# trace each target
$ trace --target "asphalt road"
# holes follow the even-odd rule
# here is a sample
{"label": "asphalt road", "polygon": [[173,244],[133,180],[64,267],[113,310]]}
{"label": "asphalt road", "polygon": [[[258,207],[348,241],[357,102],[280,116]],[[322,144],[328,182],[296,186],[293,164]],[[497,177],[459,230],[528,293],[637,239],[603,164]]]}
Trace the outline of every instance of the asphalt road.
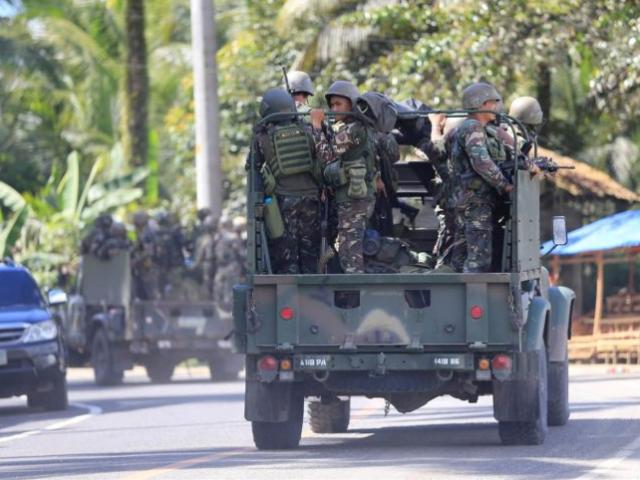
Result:
{"label": "asphalt road", "polygon": [[28,410],[25,397],[0,401],[0,479],[58,478],[139,480],[148,479],[354,479],[432,479],[436,478],[511,479],[640,479],[640,369],[609,371],[605,366],[573,368],[571,385],[572,417],[567,426],[552,428],[543,447],[501,447],[489,397],[481,398],[477,405],[446,398],[438,399],[417,411],[403,416],[393,411],[385,418],[382,400],[353,399],[350,432],[337,435],[315,435],[305,426],[300,450],[280,452],[259,452],[253,446],[249,422],[243,421],[243,382],[210,383],[205,370],[181,371],[170,385],[150,385],[140,370],[127,375],[125,385],[113,388],[96,388],[86,370],[70,372],[70,396],[73,406],[66,413],[47,413]]}

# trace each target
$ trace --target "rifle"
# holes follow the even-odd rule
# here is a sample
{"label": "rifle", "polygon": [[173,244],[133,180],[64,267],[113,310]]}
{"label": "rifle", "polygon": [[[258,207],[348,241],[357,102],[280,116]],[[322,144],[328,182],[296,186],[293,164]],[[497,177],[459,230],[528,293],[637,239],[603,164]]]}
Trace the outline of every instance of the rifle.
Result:
{"label": "rifle", "polygon": [[320,257],[318,263],[318,273],[322,274],[326,272],[326,268],[328,263],[335,254],[328,244],[328,238],[329,234],[328,229],[329,207],[329,196],[327,190],[324,188],[323,193],[324,198],[322,219],[320,224],[321,228],[321,234]]}
{"label": "rifle", "polygon": [[[531,159],[534,165],[544,172],[554,174],[561,169],[575,169],[575,166],[562,166],[557,164],[549,157],[538,156]],[[520,170],[527,170],[529,161],[528,154],[533,146],[532,141],[526,141],[517,153],[518,159],[517,165]],[[500,168],[507,179],[511,181],[514,171],[515,162],[513,149],[507,148],[508,157],[505,162],[500,163]]]}
{"label": "rifle", "polygon": [[281,66],[283,74],[284,80],[287,92],[291,95],[293,95],[293,92],[291,88],[288,80],[287,69],[285,65]]}

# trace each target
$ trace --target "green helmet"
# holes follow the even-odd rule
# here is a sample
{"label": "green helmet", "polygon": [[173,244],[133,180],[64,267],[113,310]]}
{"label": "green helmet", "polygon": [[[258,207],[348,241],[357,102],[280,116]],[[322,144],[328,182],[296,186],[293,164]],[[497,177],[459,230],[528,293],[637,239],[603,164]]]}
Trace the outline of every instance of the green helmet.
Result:
{"label": "green helmet", "polygon": [[278,113],[292,113],[296,111],[295,105],[291,96],[288,92],[281,88],[271,88],[264,93],[260,106],[260,116],[263,118],[271,114]]}
{"label": "green helmet", "polygon": [[330,104],[330,97],[335,96],[340,96],[349,99],[355,108],[357,98],[359,97],[360,93],[357,88],[353,83],[347,81],[341,80],[337,80],[331,85],[325,94],[325,97],[328,104]]}
{"label": "green helmet", "polygon": [[529,96],[523,96],[515,99],[511,104],[508,115],[527,125],[536,126],[542,125],[543,120],[543,111],[537,99]]}
{"label": "green helmet", "polygon": [[462,102],[464,110],[471,110],[480,108],[486,101],[494,100],[497,101],[502,101],[502,98],[493,85],[482,82],[476,82],[464,89],[462,97]]}
{"label": "green helmet", "polygon": [[306,93],[313,96],[314,92],[313,85],[311,79],[308,74],[302,71],[292,71],[287,73],[288,84],[292,94],[302,93]]}

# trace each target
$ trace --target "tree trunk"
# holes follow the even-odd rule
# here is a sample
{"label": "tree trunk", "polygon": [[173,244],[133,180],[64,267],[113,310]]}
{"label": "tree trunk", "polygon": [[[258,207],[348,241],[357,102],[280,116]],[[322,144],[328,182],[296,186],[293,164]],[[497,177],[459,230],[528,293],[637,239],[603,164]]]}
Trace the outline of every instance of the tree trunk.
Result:
{"label": "tree trunk", "polygon": [[[551,71],[547,63],[542,63],[538,65],[538,78],[537,97],[543,112],[545,119],[550,119],[551,115],[551,80],[552,82]],[[542,128],[541,135],[546,135],[548,127],[548,120]]]}
{"label": "tree trunk", "polygon": [[145,34],[145,23],[144,0],[127,0],[125,14],[127,49],[126,88],[126,107],[127,137],[125,143],[127,158],[131,166],[142,166],[146,164],[148,147],[148,108],[149,86]]}

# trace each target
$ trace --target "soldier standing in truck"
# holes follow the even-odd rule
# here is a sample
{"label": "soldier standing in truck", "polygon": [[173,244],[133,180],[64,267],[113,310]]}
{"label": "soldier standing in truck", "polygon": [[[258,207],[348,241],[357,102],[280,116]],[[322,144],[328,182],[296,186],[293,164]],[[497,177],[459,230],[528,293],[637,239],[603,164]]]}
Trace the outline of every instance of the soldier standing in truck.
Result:
{"label": "soldier standing in truck", "polygon": [[[340,263],[344,273],[364,273],[363,240],[368,220],[373,212],[375,201],[376,168],[373,131],[359,119],[349,114],[354,108],[359,94],[358,89],[350,82],[339,80],[332,84],[325,95],[328,105],[333,112],[338,113],[332,128],[334,134],[330,145],[319,146],[319,150],[323,152],[325,163],[323,174],[325,183],[331,190],[336,206],[338,223],[337,230],[337,250]],[[321,130],[325,116],[323,110],[315,109],[311,111],[311,123],[316,131]],[[320,143],[327,142],[326,137],[320,137]]]}
{"label": "soldier standing in truck", "polygon": [[453,142],[449,168],[452,181],[450,194],[455,210],[455,225],[454,244],[452,248],[452,266],[456,271],[468,273],[490,272],[492,261],[492,246],[493,212],[501,195],[510,193],[514,186],[509,182],[496,164],[496,151],[505,148],[497,142],[493,153],[488,148],[488,139],[485,127],[488,123],[494,121],[502,106],[502,98],[493,85],[481,82],[470,85],[463,92],[462,101],[464,109],[472,111],[467,118],[458,128]]}

